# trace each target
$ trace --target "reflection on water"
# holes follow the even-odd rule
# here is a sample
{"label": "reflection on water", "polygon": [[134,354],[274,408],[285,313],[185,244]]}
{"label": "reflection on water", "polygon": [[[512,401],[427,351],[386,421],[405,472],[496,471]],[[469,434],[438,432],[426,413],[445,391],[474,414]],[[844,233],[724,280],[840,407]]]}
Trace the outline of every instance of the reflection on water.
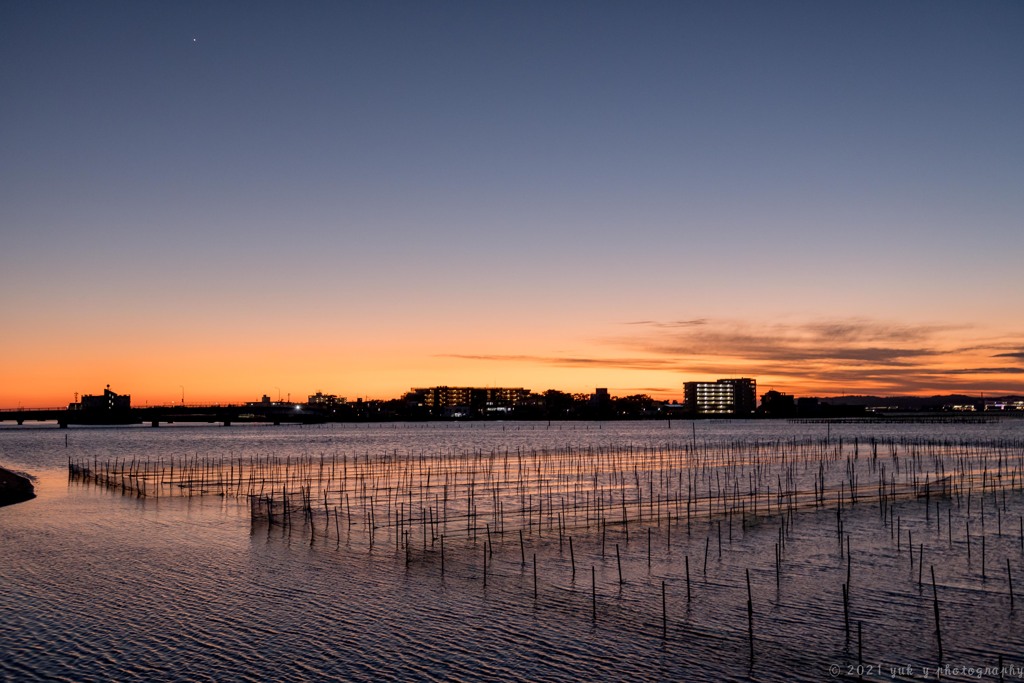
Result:
{"label": "reflection on water", "polygon": [[[859,637],[864,664],[934,666],[938,661],[930,567],[935,566],[944,662],[964,666],[1021,665],[1023,596],[1010,609],[1009,580],[1024,595],[1024,546],[1021,542],[1022,493],[972,491],[969,513],[965,496],[930,499],[928,511],[917,498],[894,500],[888,510],[865,502],[842,512],[841,537],[834,507],[749,519],[722,517],[669,527],[666,520],[635,526],[628,541],[619,526],[577,535],[571,552],[555,526],[527,535],[522,547],[516,533],[494,538],[489,550],[482,536],[449,536],[443,567],[434,537],[414,539],[419,552],[409,555],[392,532],[370,548],[358,524],[316,534],[302,519],[286,526],[251,520],[249,506],[230,496],[138,498],[67,479],[67,459],[243,458],[439,454],[480,450],[651,447],[683,442],[824,437],[825,424],[703,422],[691,423],[396,425],[259,428],[0,429],[0,463],[38,475],[37,500],[0,510],[0,680],[206,680],[613,679],[663,680],[699,678],[784,680],[829,678],[829,666],[857,666]],[[1018,439],[1006,466],[1017,467],[1024,424],[1008,421],[981,425],[831,425],[829,437]],[[750,569],[755,658],[749,658],[746,570]],[[849,583],[848,632],[842,585]]]}

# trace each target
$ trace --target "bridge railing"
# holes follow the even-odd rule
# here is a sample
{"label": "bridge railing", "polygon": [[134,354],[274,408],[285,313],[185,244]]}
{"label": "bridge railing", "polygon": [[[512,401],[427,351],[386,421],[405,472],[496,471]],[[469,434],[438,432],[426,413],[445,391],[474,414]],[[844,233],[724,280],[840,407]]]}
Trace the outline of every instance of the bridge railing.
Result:
{"label": "bridge railing", "polygon": [[44,407],[40,408],[34,407],[0,408],[0,413],[36,412],[51,411],[64,411],[68,409],[67,406],[59,406],[57,407]]}

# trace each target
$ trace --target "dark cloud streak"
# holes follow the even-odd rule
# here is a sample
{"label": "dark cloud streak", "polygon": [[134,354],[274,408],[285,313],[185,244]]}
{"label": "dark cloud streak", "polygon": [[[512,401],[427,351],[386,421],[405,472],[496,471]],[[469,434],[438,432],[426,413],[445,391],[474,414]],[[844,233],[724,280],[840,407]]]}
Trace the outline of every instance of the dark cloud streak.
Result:
{"label": "dark cloud streak", "polygon": [[1024,359],[1024,351],[993,352],[1012,348],[1002,339],[977,343],[968,348],[951,346],[945,334],[963,328],[958,326],[892,324],[861,319],[817,321],[808,323],[777,323],[760,326],[701,318],[675,321],[637,321],[624,323],[638,329],[636,334],[605,339],[605,345],[633,352],[608,356],[474,355],[451,354],[447,357],[496,362],[520,362],[566,368],[597,368],[673,372],[688,378],[738,376],[771,377],[778,384],[818,387],[824,392],[853,390],[871,393],[907,393],[988,390],[1024,391],[1024,385],[1017,377],[1024,374],[1024,368],[972,366],[967,360],[970,356]]}

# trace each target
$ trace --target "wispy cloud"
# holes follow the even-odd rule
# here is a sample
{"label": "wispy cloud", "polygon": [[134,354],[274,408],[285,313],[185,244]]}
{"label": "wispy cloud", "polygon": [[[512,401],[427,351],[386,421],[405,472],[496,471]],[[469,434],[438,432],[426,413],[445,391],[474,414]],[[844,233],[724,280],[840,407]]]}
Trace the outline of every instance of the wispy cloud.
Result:
{"label": "wispy cloud", "polygon": [[861,318],[784,322],[759,325],[722,319],[699,318],[664,321],[644,320],[622,323],[630,332],[599,340],[600,344],[620,353],[575,355],[450,355],[456,358],[498,362],[518,362],[566,368],[600,368],[678,373],[681,383],[690,379],[744,375],[762,378],[770,385],[820,392],[910,393],[983,390],[1024,392],[1024,367],[986,365],[985,358],[1024,359],[1024,351],[1004,337],[978,338],[976,331],[964,326],[895,323]]}
{"label": "wispy cloud", "polygon": [[[969,327],[937,324],[908,324],[858,318],[796,322],[781,322],[758,326],[727,320],[708,321],[701,328],[668,330],[649,325],[646,334],[625,335],[608,341],[611,345],[633,349],[645,356],[673,358],[680,365],[689,366],[691,372],[734,372],[743,367],[748,374],[767,376],[805,386],[871,388],[881,391],[920,391],[976,388],[996,380],[1002,387],[1020,391],[1024,386],[1017,377],[1023,373],[1020,368],[977,365],[977,361],[1006,349],[1006,339],[972,340],[973,344],[965,345],[962,338]],[[1012,350],[995,356],[1017,358],[1024,355]]]}
{"label": "wispy cloud", "polygon": [[503,362],[523,362],[562,367],[589,367],[594,366],[623,369],[644,370],[678,370],[682,368],[676,360],[641,357],[588,357],[566,356],[514,355],[443,354],[443,357],[472,360]]}
{"label": "wispy cloud", "polygon": [[977,368],[949,370],[945,371],[948,374],[1024,374],[1024,368],[1016,367],[999,367],[991,368],[988,367],[984,368]]}
{"label": "wispy cloud", "polygon": [[643,321],[632,321],[624,323],[625,325],[650,327],[658,329],[683,328],[700,326],[708,324],[709,320],[705,318],[698,318],[698,319],[671,321],[653,321],[649,320]]}

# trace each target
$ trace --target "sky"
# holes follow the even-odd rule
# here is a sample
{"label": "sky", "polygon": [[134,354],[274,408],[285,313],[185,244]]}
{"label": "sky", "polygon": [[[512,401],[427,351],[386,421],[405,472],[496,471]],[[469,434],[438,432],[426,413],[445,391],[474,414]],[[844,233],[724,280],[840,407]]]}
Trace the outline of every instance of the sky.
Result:
{"label": "sky", "polygon": [[55,407],[108,385],[140,404],[223,402],[331,393],[350,398],[392,398],[419,386],[503,386],[682,399],[683,382],[740,376],[797,396],[855,394],[1024,393],[1024,4],[1016,0],[624,2],[72,2],[1,0],[0,5],[0,407]]}

